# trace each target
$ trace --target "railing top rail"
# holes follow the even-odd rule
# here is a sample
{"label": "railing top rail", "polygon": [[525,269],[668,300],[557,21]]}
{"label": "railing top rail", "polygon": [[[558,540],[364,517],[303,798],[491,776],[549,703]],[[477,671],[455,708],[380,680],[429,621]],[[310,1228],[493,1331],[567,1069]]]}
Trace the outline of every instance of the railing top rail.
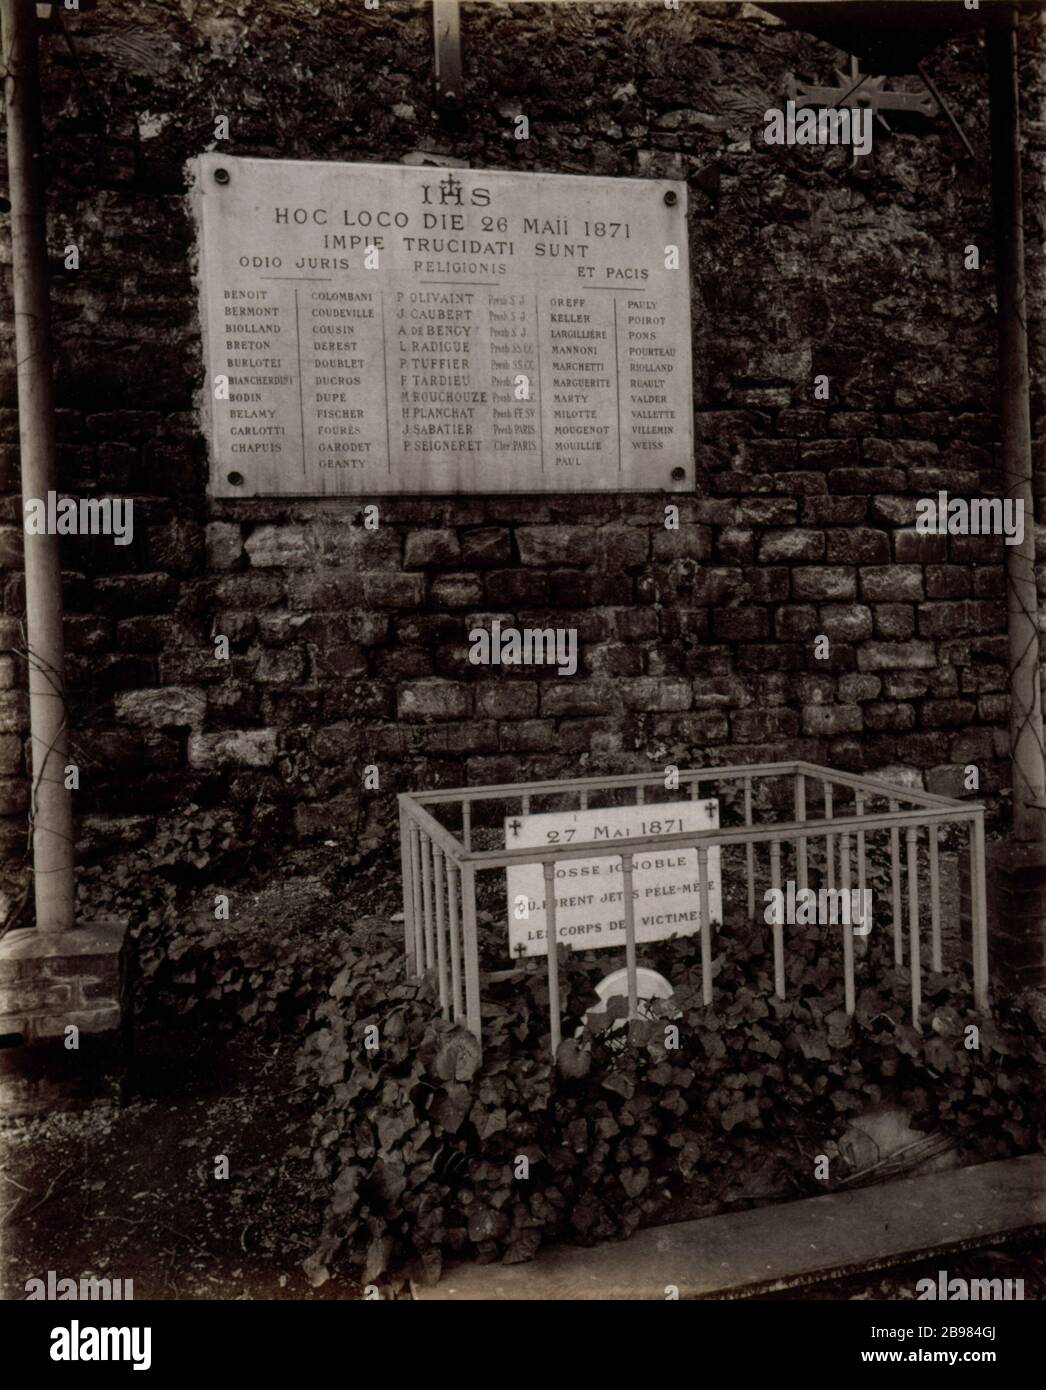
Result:
{"label": "railing top rail", "polygon": [[[962,808],[971,803],[797,760],[775,763],[729,765],[707,768],[679,769],[678,776],[681,786],[699,782],[802,774],[815,780],[864,790],[873,794],[924,807],[943,806]],[[399,799],[420,806],[450,802],[470,802],[527,797],[584,790],[611,790],[625,787],[664,786],[664,772],[652,772],[543,781],[530,783],[512,783],[477,787],[441,788],[423,792],[401,793]]]}
{"label": "railing top rail", "polygon": [[424,807],[417,804],[406,794],[399,794],[398,799],[402,811],[405,811],[408,820],[413,820],[419,828],[425,831],[442,850],[460,864],[463,860],[471,857],[454,834],[436,820]]}
{"label": "railing top rail", "polygon": [[[665,773],[657,772],[552,780],[529,783],[514,783],[477,787],[442,788],[423,792],[399,794],[419,804],[428,804],[449,801],[471,801],[541,795],[572,790],[612,789],[620,787],[654,785],[663,786]],[[779,776],[795,772],[799,764],[791,762],[727,766],[703,769],[680,769],[678,775],[681,783],[712,780],[718,778],[752,776]]]}
{"label": "railing top rail", "polygon": [[889,783],[880,779],[821,767],[815,764],[799,762],[796,770],[812,778],[866,790],[901,801],[909,801],[921,805],[964,806],[970,804],[954,798]]}
{"label": "railing top rail", "polygon": [[517,849],[467,850],[423,808],[411,805],[407,810],[457,863],[488,869],[566,859],[617,858],[623,853],[691,848],[815,838],[827,835],[854,834],[859,831],[872,832],[896,827],[902,829],[965,822],[974,823],[985,815],[982,804],[961,803],[955,806],[918,808],[908,811],[870,813],[815,821],[792,821],[760,826],[721,827],[668,834],[625,837],[612,841],[576,841],[566,844],[529,846]]}

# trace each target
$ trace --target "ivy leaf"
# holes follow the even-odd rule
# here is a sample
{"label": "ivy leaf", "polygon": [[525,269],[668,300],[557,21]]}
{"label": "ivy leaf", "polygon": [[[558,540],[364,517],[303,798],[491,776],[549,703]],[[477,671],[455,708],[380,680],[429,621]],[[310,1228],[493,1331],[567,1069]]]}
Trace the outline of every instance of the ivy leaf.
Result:
{"label": "ivy leaf", "polygon": [[527,1262],[533,1259],[541,1245],[541,1233],[539,1229],[533,1228],[520,1232],[509,1246],[503,1257],[503,1264],[511,1264]]}
{"label": "ivy leaf", "polygon": [[924,1054],[927,1064],[938,1072],[945,1073],[955,1068],[956,1056],[954,1046],[947,1043],[942,1038],[934,1037],[927,1043]]}
{"label": "ivy leaf", "polygon": [[626,1100],[631,1100],[635,1092],[635,1085],[633,1079],[624,1073],[616,1070],[608,1073],[602,1080],[602,1088],[621,1096]]}
{"label": "ivy leaf", "polygon": [[501,1238],[506,1234],[509,1228],[508,1217],[502,1212],[480,1202],[471,1207],[468,1218],[468,1238],[475,1243]]}
{"label": "ivy leaf", "polygon": [[332,1211],[338,1215],[343,1215],[354,1210],[358,1202],[358,1187],[361,1173],[359,1167],[347,1167],[342,1170],[334,1184],[333,1190]]}
{"label": "ivy leaf", "polygon": [[471,1080],[479,1066],[481,1058],[480,1047],[472,1033],[463,1028],[457,1028],[446,1036],[436,1054],[434,1062],[435,1073],[441,1080],[462,1082]]}
{"label": "ivy leaf", "polygon": [[647,1188],[650,1178],[650,1173],[648,1168],[644,1166],[638,1169],[627,1167],[620,1171],[620,1183],[630,1197],[636,1198]]}
{"label": "ivy leaf", "polygon": [[819,1034],[803,1034],[800,1038],[799,1046],[805,1059],[812,1060],[831,1061],[831,1053],[826,1036]]}
{"label": "ivy leaf", "polygon": [[591,1067],[591,1051],[587,1048],[580,1047],[574,1039],[568,1037],[560,1042],[556,1055],[556,1065],[561,1075],[569,1079],[579,1079],[588,1075]]}
{"label": "ivy leaf", "polygon": [[721,1122],[724,1130],[728,1133],[746,1118],[746,1106],[744,1100],[739,1100],[728,1106],[721,1116]]}
{"label": "ivy leaf", "polygon": [[450,1134],[456,1133],[469,1111],[472,1101],[468,1088],[461,1083],[451,1082],[445,1089],[437,1092],[430,1108],[430,1112],[434,1121]]}
{"label": "ivy leaf", "polygon": [[431,1246],[427,1246],[419,1250],[416,1265],[416,1273],[418,1281],[423,1287],[432,1287],[438,1283],[442,1273],[443,1263],[442,1256],[438,1248]]}
{"label": "ivy leaf", "polygon": [[362,1275],[363,1284],[372,1284],[385,1272],[395,1244],[393,1237],[387,1233],[373,1238],[368,1248]]}
{"label": "ivy leaf", "polygon": [[473,1114],[473,1122],[480,1140],[484,1141],[493,1135],[503,1131],[507,1128],[507,1118],[504,1108],[499,1107],[489,1112],[481,1112],[478,1118]]}
{"label": "ivy leaf", "polygon": [[851,1041],[853,1032],[852,1018],[843,1010],[839,1009],[826,1015],[825,1020],[828,1027],[828,1042],[831,1047],[842,1047]]}
{"label": "ivy leaf", "polygon": [[400,1163],[392,1163],[379,1159],[374,1165],[371,1175],[371,1183],[376,1193],[382,1200],[392,1203],[396,1202],[407,1187],[406,1172]]}

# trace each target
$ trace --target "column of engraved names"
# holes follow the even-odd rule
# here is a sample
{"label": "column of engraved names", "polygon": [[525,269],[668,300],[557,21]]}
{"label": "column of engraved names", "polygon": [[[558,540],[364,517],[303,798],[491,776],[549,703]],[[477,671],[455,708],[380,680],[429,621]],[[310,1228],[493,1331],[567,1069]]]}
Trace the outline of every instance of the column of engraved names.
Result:
{"label": "column of engraved names", "polygon": [[673,405],[675,384],[674,377],[678,364],[678,345],[664,338],[668,317],[663,307],[656,298],[629,295],[618,299],[619,327],[627,360],[627,422],[626,449],[652,463],[671,451],[671,438],[677,427],[677,412]]}
{"label": "column of engraved names", "polygon": [[565,481],[600,478],[620,467],[619,433],[618,352],[613,294],[579,292],[571,294],[549,295],[543,326],[543,375],[546,397],[551,392],[551,411],[545,411],[546,455],[550,470],[561,474]]}
{"label": "column of engraved names", "polygon": [[293,303],[288,305],[283,294],[275,288],[225,286],[222,290],[221,308],[223,332],[221,344],[228,384],[228,404],[225,410],[225,449],[230,463],[250,474],[250,462],[273,458],[299,446],[298,438],[288,441],[286,426],[278,421],[298,417],[282,408],[288,403],[297,404],[297,377],[292,365],[295,354]]}
{"label": "column of engraved names", "polygon": [[380,471],[387,435],[383,357],[384,315],[381,291],[302,286],[295,289],[302,368],[302,408],[310,462],[321,475]]}
{"label": "column of engraved names", "polygon": [[463,287],[444,287],[428,289],[398,289],[394,292],[396,329],[394,338],[396,361],[389,401],[399,398],[398,447],[408,463],[422,461],[453,463],[455,456],[481,451],[489,405],[489,379],[483,362],[474,371],[473,350],[484,307],[480,290]]}
{"label": "column of engraved names", "polygon": [[493,431],[492,452],[511,461],[513,476],[519,481],[519,464],[542,467],[541,413],[539,373],[538,296],[507,292],[500,293],[488,292],[487,300],[491,359],[490,364]]}

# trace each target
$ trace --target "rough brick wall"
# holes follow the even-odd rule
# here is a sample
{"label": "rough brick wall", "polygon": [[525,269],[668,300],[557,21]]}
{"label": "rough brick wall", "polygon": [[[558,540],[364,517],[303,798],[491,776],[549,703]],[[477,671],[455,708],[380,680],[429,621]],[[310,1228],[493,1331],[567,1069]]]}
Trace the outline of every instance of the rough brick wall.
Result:
{"label": "rough brick wall", "polygon": [[[838,53],[739,4],[465,5],[465,118],[449,124],[432,110],[430,6],[286,0],[143,0],[133,7],[105,6],[70,21],[95,110],[58,39],[44,41],[62,487],[135,498],[135,542],[65,541],[71,708],[85,852],[115,851],[185,795],[250,806],[259,830],[328,834],[356,826],[363,764],[382,766],[378,809],[401,787],[799,755],[853,769],[903,765],[935,790],[957,790],[957,768],[975,761],[990,792],[1007,783],[1002,546],[991,539],[915,535],[915,498],[938,491],[979,496],[999,489],[984,44],[973,36],[938,51],[930,63],[982,158],[968,162],[944,119],[892,118],[893,135],[877,134],[875,170],[852,173],[845,150],[768,148],[761,140],[763,110],[784,101],[788,73],[830,81]],[[698,485],[675,532],[665,531],[661,495],[207,502],[195,396],[203,380],[183,164],[210,143],[216,114],[231,115],[231,154],[392,162],[422,148],[498,168],[682,177],[689,180]],[[467,630],[496,616],[518,625],[577,626],[582,664],[572,679],[532,668],[499,674],[467,664]],[[1036,414],[1041,417],[1044,122],[1041,25],[1025,24],[1026,182]],[[0,847],[9,866],[24,843],[24,666],[5,656],[0,659]],[[0,648],[18,647],[20,523],[13,368],[0,369],[0,565],[6,566]],[[230,636],[232,662],[213,660],[213,634]],[[380,530],[362,528],[362,504],[380,504]],[[530,116],[531,140],[513,140],[513,114]],[[813,377],[830,375],[830,401],[814,402]],[[981,246],[982,270],[964,270],[964,247]],[[814,659],[812,637],[829,635],[831,660]],[[80,246],[80,270],[64,270],[62,248]]]}

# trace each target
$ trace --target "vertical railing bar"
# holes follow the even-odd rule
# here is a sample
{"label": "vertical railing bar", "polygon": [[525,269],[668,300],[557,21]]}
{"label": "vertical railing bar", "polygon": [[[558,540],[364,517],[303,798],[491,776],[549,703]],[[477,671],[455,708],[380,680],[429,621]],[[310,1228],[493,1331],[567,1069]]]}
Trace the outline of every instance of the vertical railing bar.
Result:
{"label": "vertical railing bar", "polygon": [[549,1004],[552,1057],[556,1057],[561,1038],[557,944],[557,926],[555,892],[555,861],[546,861],[543,866],[545,890],[546,926]]}
{"label": "vertical railing bar", "polygon": [[911,981],[912,1023],[915,1029],[921,1031],[920,1017],[921,1001],[921,949],[919,931],[918,845],[917,841],[918,829],[911,825],[906,831],[909,910],[909,954]]}
{"label": "vertical railing bar", "polygon": [[[748,898],[748,913],[750,919],[754,917],[755,911],[755,844],[749,840],[745,845]],[[752,824],[752,781],[750,776],[745,776],[744,781],[744,805],[745,825],[749,828]]]}
{"label": "vertical railing bar", "polygon": [[[833,891],[835,887],[835,850],[834,835],[829,832],[826,836],[826,871],[827,887],[829,891]],[[823,785],[825,805],[825,820],[830,823],[833,818],[833,790],[831,782],[825,781]]]}
{"label": "vertical railing bar", "polygon": [[467,852],[471,851],[472,846],[472,842],[471,802],[467,800],[463,802],[462,811],[462,819],[463,827],[462,831],[464,848]]}
{"label": "vertical railing bar", "polygon": [[637,967],[633,891],[633,855],[623,853],[621,860],[623,891],[625,939],[629,1018],[630,1022],[637,1017],[638,999]]}
{"label": "vertical railing bar", "polygon": [[983,808],[978,808],[971,823],[970,832],[970,861],[971,929],[975,1002],[978,1008],[986,1012],[989,1008],[988,987],[988,959],[984,815]]}
{"label": "vertical railing bar", "polygon": [[521,815],[526,816],[530,814],[530,799],[529,795],[523,795],[521,799]]}
{"label": "vertical railing bar", "polygon": [[584,810],[588,808],[588,790],[583,788],[579,792],[579,809]]}
{"label": "vertical railing bar", "polygon": [[410,829],[411,853],[412,895],[415,906],[415,926],[414,937],[416,974],[421,975],[424,971],[424,932],[423,899],[421,884],[421,833],[419,827],[412,823]]}
{"label": "vertical railing bar", "polygon": [[938,826],[935,824],[928,827],[931,912],[931,966],[936,973],[943,969],[942,958],[940,884]]}
{"label": "vertical railing bar", "polygon": [[644,795],[645,789],[641,784],[636,786],[636,806],[644,806]]}
{"label": "vertical railing bar", "polygon": [[[781,999],[785,998],[784,952],[782,914],[777,910],[772,928],[773,941],[775,988],[775,995]],[[781,845],[779,840],[773,839],[770,846],[771,872],[771,884],[775,894],[775,903],[780,904],[780,900],[776,895],[781,889]]]}
{"label": "vertical railing bar", "polygon": [[855,1011],[854,955],[851,902],[850,834],[844,830],[840,837],[840,864],[842,903],[842,919],[845,1003],[845,1010],[848,1015],[853,1015]]}
{"label": "vertical railing bar", "polygon": [[[904,957],[903,946],[903,932],[901,883],[900,828],[895,826],[890,830],[891,854],[891,874],[894,958],[895,967],[902,965]],[[891,799],[889,805],[891,813],[895,813],[900,809],[897,799]]]}
{"label": "vertical railing bar", "polygon": [[711,931],[708,878],[708,846],[703,842],[697,848],[700,900],[700,939],[702,970],[702,993],[703,1001],[706,1006],[712,1004],[712,972]]}
{"label": "vertical railing bar", "polygon": [[441,849],[434,845],[433,852],[435,915],[435,927],[440,1009],[444,1018],[449,1020],[450,1014],[449,1005],[450,997],[447,954],[446,932],[444,857]]}
{"label": "vertical railing bar", "polygon": [[[798,879],[797,888],[806,889],[808,885],[808,845],[805,837],[799,837],[797,841],[797,873]],[[803,773],[799,772],[796,777],[795,800],[795,818],[798,823],[806,823],[806,779]]]}
{"label": "vertical railing bar", "polygon": [[462,907],[467,1026],[479,1043],[482,1056],[482,1032],[477,932],[476,927],[476,893],[475,870],[471,864],[463,864],[461,871]]}
{"label": "vertical railing bar", "polygon": [[458,903],[459,883],[459,873],[457,865],[449,858],[446,863],[448,891],[448,901],[449,915],[448,919],[451,959],[451,991],[454,1022],[459,1022],[464,1012],[462,994],[461,947]]}
{"label": "vertical railing bar", "polygon": [[425,953],[425,969],[431,969],[434,964],[434,931],[431,876],[432,872],[432,842],[427,832],[421,832],[422,874],[422,882],[424,913]]}
{"label": "vertical railing bar", "polygon": [[691,793],[691,800],[697,802],[700,798],[700,786],[698,778],[693,778],[690,783]]}
{"label": "vertical railing bar", "polygon": [[413,871],[411,859],[411,828],[409,818],[401,805],[399,816],[400,838],[402,892],[404,919],[404,946],[407,972],[408,976],[413,973],[415,950],[415,930],[413,888]]}
{"label": "vertical railing bar", "polygon": [[[856,835],[857,843],[856,847],[857,861],[858,888],[863,911],[864,895],[866,887],[866,836],[864,830],[859,830]],[[858,791],[855,795],[855,809],[858,816],[864,814],[865,804],[864,795]],[[862,921],[862,926],[866,925]]]}

